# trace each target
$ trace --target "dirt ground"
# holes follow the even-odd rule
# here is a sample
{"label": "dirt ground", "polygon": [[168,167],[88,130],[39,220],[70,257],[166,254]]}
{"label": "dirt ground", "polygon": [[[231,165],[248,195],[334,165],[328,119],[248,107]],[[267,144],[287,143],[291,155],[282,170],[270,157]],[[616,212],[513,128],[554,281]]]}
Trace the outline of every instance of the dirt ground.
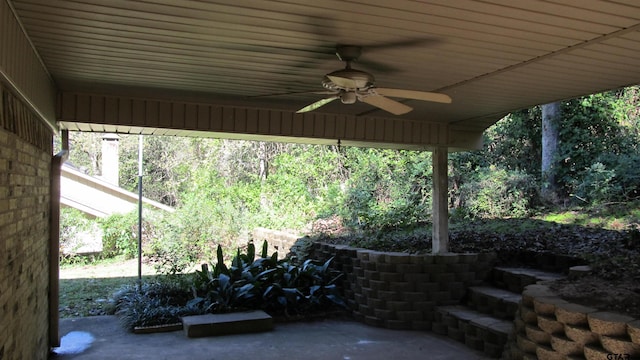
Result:
{"label": "dirt ground", "polygon": [[615,281],[607,280],[594,276],[588,276],[583,278],[572,280],[562,280],[554,282],[551,287],[555,291],[564,299],[568,301],[595,308],[599,310],[616,312],[624,314],[640,319],[640,283],[629,281]]}

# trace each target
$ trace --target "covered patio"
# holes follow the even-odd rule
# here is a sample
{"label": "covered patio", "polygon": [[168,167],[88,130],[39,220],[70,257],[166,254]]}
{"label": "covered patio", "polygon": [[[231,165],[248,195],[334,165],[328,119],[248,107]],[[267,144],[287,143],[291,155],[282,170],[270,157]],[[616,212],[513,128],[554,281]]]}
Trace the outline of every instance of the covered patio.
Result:
{"label": "covered patio", "polygon": [[[240,0],[232,3],[203,1],[49,0],[1,0],[0,5],[0,125],[0,167],[7,175],[0,184],[0,226],[3,254],[0,260],[0,359],[45,359],[49,348],[58,344],[56,299],[58,172],[63,153],[51,160],[51,138],[66,131],[84,131],[225,138],[424,150],[434,151],[434,252],[447,252],[447,152],[479,149],[483,131],[510,111],[640,83],[640,5],[631,0],[429,1],[325,1],[321,2]],[[452,99],[448,102],[424,92],[441,94]],[[296,113],[311,104],[316,104],[313,111]]]}

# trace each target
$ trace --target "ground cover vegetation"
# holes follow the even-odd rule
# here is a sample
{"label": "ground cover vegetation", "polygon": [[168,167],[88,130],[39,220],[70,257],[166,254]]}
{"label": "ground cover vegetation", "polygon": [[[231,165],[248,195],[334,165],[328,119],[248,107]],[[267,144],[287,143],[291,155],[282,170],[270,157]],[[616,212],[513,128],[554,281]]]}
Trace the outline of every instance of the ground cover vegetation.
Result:
{"label": "ground cover vegetation", "polygon": [[144,327],[179,323],[182,316],[260,309],[278,318],[297,316],[304,317],[317,312],[346,307],[336,283],[344,274],[330,268],[331,259],[323,263],[306,260],[300,264],[294,264],[288,259],[278,259],[277,252],[269,256],[267,241],[262,244],[261,253],[257,254],[253,243],[248,244],[245,251],[238,250],[229,266],[226,265],[222,247],[218,245],[215,265],[203,264],[201,269],[189,274],[177,274],[136,285],[125,286],[113,295],[114,311],[126,328],[132,330],[137,327]]}
{"label": "ground cover vegetation", "polygon": [[[203,262],[217,258],[219,245],[227,262],[237,255],[235,249],[247,245],[252,228],[292,229],[302,234],[316,233],[325,240],[387,250],[420,252],[430,250],[431,190],[431,154],[426,152],[238,141],[197,138],[144,137],[144,195],[177,208],[171,216],[146,212],[144,247],[145,257],[154,262],[161,273],[172,275],[193,271]],[[539,106],[512,113],[485,132],[484,148],[477,151],[449,154],[449,188],[452,251],[525,250],[547,251],[581,257],[595,267],[597,278],[640,281],[639,193],[640,189],[640,115],[640,87],[632,87],[560,102],[556,121],[558,140],[550,162],[552,168],[542,171],[543,107]],[[101,222],[112,237],[105,245],[108,249],[102,256],[133,256],[131,244],[137,244],[135,219],[130,215],[117,215]],[[99,134],[71,133],[71,162],[91,174],[100,174]],[[133,191],[137,188],[137,136],[122,136],[120,185]],[[77,215],[65,210],[62,222],[70,229],[83,227]],[[63,228],[62,241],[71,241],[74,232]]]}

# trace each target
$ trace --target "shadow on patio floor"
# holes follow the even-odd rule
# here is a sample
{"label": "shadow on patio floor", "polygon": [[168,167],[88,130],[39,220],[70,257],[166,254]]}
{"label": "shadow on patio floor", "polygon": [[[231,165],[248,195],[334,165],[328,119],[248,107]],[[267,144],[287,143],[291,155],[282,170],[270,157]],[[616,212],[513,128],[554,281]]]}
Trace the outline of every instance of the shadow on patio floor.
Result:
{"label": "shadow on patio floor", "polygon": [[431,333],[424,332],[391,330],[371,327],[355,322],[340,320],[331,320],[277,324],[272,332],[190,339],[181,331],[165,333],[138,335],[126,332],[119,324],[117,318],[112,316],[97,316],[84,318],[62,319],[60,325],[61,337],[73,331],[90,333],[95,340],[84,352],[76,354],[54,355],[50,359],[60,360],[143,359],[182,359],[199,360],[228,359],[232,358],[243,359],[252,358],[264,360],[275,359],[339,359],[343,360],[376,359],[486,359],[483,355],[468,349],[464,345]]}

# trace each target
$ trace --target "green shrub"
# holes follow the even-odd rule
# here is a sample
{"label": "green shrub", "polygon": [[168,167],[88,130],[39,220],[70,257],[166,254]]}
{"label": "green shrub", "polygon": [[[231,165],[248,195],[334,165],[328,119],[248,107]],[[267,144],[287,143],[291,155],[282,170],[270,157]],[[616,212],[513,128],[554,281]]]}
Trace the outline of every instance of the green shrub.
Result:
{"label": "green shrub", "polygon": [[106,218],[99,220],[103,231],[103,257],[109,258],[122,255],[127,259],[133,258],[137,255],[138,247],[137,235],[138,221],[137,212],[132,212],[125,214],[113,214]]}
{"label": "green shrub", "polygon": [[574,190],[574,196],[584,202],[590,205],[595,206],[607,203],[627,201],[640,197],[640,155],[633,153],[627,153],[616,155],[607,153],[599,156],[596,162],[581,171],[573,181],[572,186]]}
{"label": "green shrub", "polygon": [[343,203],[339,210],[339,215],[344,219],[344,224],[352,228],[366,231],[374,229],[387,228],[397,228],[430,220],[431,194],[431,154],[426,152],[383,150],[370,149],[360,150],[349,149],[349,157],[353,167],[349,181],[345,184],[346,188]]}
{"label": "green shrub", "polygon": [[456,212],[457,216],[494,218],[503,217],[524,217],[528,215],[538,196],[538,185],[534,177],[521,171],[499,169],[495,167],[480,168],[474,178],[464,183],[460,189],[460,196],[463,200],[460,207]]}

